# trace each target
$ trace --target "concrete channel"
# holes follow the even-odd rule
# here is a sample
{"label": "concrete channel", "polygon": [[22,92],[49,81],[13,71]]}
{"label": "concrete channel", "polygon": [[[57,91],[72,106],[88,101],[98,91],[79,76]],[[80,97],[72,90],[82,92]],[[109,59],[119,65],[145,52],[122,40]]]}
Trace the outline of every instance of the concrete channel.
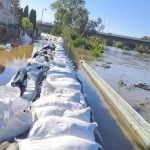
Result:
{"label": "concrete channel", "polygon": [[103,101],[105,105],[109,106],[109,108],[113,114],[114,116],[114,117],[120,125],[124,133],[136,144],[139,149],[150,149],[150,127],[149,123],[144,120],[143,117],[138,114],[122,97],[118,94],[101,78],[85,61],[81,61],[81,67],[83,70],[88,76],[100,93]]}

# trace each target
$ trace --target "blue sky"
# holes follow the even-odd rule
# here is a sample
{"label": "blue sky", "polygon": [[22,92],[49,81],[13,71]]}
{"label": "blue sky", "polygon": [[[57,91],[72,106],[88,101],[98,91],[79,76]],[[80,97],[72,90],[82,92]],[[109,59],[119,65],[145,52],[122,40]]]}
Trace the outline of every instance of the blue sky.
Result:
{"label": "blue sky", "polygon": [[[125,35],[129,36],[140,37],[145,35],[150,36],[150,0],[86,0],[86,7],[88,10],[90,14],[90,18],[92,19],[96,19],[97,17],[101,17],[106,27],[104,31],[105,32],[109,32],[117,34]],[[36,10],[37,12],[38,20],[41,20],[41,17],[42,9],[46,7],[47,11],[44,11],[43,20],[43,21],[48,22],[52,22],[54,19],[54,12],[49,8],[50,3],[54,2],[56,0],[21,0],[21,6],[23,7],[29,4],[29,8],[32,9],[32,8]]]}

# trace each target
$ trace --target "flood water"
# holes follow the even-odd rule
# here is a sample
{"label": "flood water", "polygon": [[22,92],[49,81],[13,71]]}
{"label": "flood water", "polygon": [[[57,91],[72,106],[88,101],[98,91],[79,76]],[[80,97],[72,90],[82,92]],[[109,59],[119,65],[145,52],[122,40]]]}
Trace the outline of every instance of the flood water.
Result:
{"label": "flood water", "polygon": [[[89,63],[96,72],[106,81],[111,85],[111,87],[115,89],[117,93],[119,93],[127,102],[149,122],[150,122],[150,90],[146,90],[133,86],[140,83],[144,83],[148,85],[150,85],[150,55],[143,54],[143,55],[133,51],[127,51],[114,48],[110,47],[107,47],[105,51],[101,56],[101,57],[93,61],[89,62]],[[104,68],[105,64],[108,64],[109,68]]]}
{"label": "flood water", "polygon": [[89,105],[92,109],[95,121],[98,123],[98,128],[97,128],[101,136],[101,140],[98,140],[100,139],[96,137],[96,142],[102,144],[105,150],[132,150],[136,149],[131,143],[125,136],[114,118],[112,116],[108,109],[105,107],[99,95],[93,87],[91,83],[82,70],[78,70],[77,73],[78,78],[82,83],[82,92],[86,94],[86,99]]}
{"label": "flood water", "polygon": [[1,50],[0,48],[0,86],[3,85],[7,84],[10,80],[14,74],[16,74],[19,68],[24,67],[27,63],[27,59],[31,57],[33,48],[33,46],[18,46],[20,47],[13,48],[13,49],[9,51]]}

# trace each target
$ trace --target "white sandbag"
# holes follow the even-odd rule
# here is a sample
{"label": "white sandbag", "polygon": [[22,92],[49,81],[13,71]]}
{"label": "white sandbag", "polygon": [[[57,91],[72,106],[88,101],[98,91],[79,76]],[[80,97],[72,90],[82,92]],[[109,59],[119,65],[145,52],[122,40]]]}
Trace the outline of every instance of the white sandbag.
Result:
{"label": "white sandbag", "polygon": [[[53,86],[49,83],[48,83],[46,79],[45,81],[44,79],[43,84],[41,88],[41,97],[48,95],[50,96],[55,95],[52,93],[57,93],[56,96],[57,98],[58,96],[61,97],[59,96],[66,97],[67,97],[68,102],[69,101],[81,103],[85,108],[87,106],[87,102],[86,104],[84,97],[85,98],[83,94],[79,91],[81,90],[75,90],[66,88],[58,87],[57,88]],[[58,97],[57,99],[59,100]]]}
{"label": "white sandbag", "polygon": [[31,108],[32,112],[35,113],[35,114],[37,118],[38,119],[51,116],[63,116],[64,113],[66,109],[62,107],[54,106],[44,106],[46,107],[41,107]]}
{"label": "white sandbag", "polygon": [[49,83],[48,83],[45,79],[42,83],[40,96],[42,97],[48,95],[53,94],[56,88]]}
{"label": "white sandbag", "polygon": [[70,68],[60,68],[55,66],[49,70],[49,72],[62,73],[66,74],[67,73],[72,73],[70,74],[76,73]]}
{"label": "white sandbag", "polygon": [[90,123],[90,115],[91,109],[89,106],[88,108],[82,109],[78,111],[72,111],[66,110],[63,115],[66,117],[70,117],[78,119],[86,122]]}
{"label": "white sandbag", "polygon": [[20,140],[19,143],[19,150],[97,150],[101,147],[98,144],[92,141],[87,140],[79,137],[66,135],[65,136],[61,136],[50,138],[38,140],[34,140],[30,139]]}
{"label": "white sandbag", "polygon": [[81,86],[79,82],[72,81],[70,80],[71,81],[60,79],[62,80],[57,81],[59,80],[55,81],[53,81],[47,80],[48,84],[49,83],[55,87],[59,87],[72,89],[77,90],[81,90]]}
{"label": "white sandbag", "polygon": [[5,127],[7,123],[10,119],[11,118],[15,116],[16,114],[17,113],[24,110],[29,108],[30,107],[30,103],[28,101],[21,99],[23,98],[17,97],[19,98],[14,98],[16,99],[11,98],[5,99],[5,103],[2,103],[0,98],[0,128]]}
{"label": "white sandbag", "polygon": [[15,98],[19,96],[20,94],[20,92],[19,88],[15,87],[7,86],[0,86],[0,99],[4,99],[4,102],[6,98]]}
{"label": "white sandbag", "polygon": [[20,95],[20,91],[19,88],[15,88],[8,86],[0,86],[0,128],[1,128],[5,126],[5,124],[10,117],[11,112],[10,111],[11,106],[13,101]]}
{"label": "white sandbag", "polygon": [[56,78],[55,80],[51,80],[48,76],[46,79],[48,83],[49,83],[55,87],[63,87],[76,90],[81,90],[81,86],[79,82],[74,78],[69,78],[65,77],[61,78]]}
{"label": "white sandbag", "polygon": [[74,68],[74,66],[70,63],[66,63],[66,64],[61,62],[60,60],[60,62],[56,61],[54,61],[54,65],[61,68]]}
{"label": "white sandbag", "polygon": [[21,134],[22,134],[28,130],[29,130],[30,126],[31,128],[32,122],[32,117],[31,112],[27,111],[25,112],[19,112],[16,114],[17,115],[13,117],[9,119],[9,120],[5,126],[6,127],[1,128],[0,131],[0,142],[8,139],[13,138]]}
{"label": "white sandbag", "polygon": [[58,37],[60,38],[57,38],[57,43],[62,46],[64,46],[64,41],[62,37]]}
{"label": "white sandbag", "polygon": [[[5,124],[9,118],[10,112],[10,110],[9,107],[10,109],[9,104],[9,100],[5,99],[6,100],[4,104],[3,100],[2,102],[0,98],[0,128],[4,127],[5,125]],[[7,100],[7,104],[6,102]]]}
{"label": "white sandbag", "polygon": [[68,77],[72,78],[76,78],[76,74],[74,73],[65,72],[53,71],[48,71],[47,77],[51,79],[52,80],[56,78],[61,78],[66,77],[70,78]]}
{"label": "white sandbag", "polygon": [[73,102],[66,99],[69,99],[69,97],[61,95],[62,94],[55,94],[51,95],[49,97],[49,95],[36,100],[36,101],[32,103],[32,107],[38,107],[53,106],[57,106],[62,107],[66,109],[73,110],[79,110],[84,108],[85,107],[81,104],[76,102]]}
{"label": "white sandbag", "polygon": [[68,74],[54,73],[50,73],[52,74],[48,74],[46,80],[49,81],[61,81],[59,82],[64,81],[78,82],[75,76],[73,75],[75,74]]}
{"label": "white sandbag", "polygon": [[64,109],[66,108],[55,106],[46,106],[44,107],[39,107],[33,108],[31,109],[34,114],[35,112],[36,118],[36,120],[42,118],[52,116],[61,116],[59,117],[63,116],[75,118],[86,122],[90,123],[90,113],[91,109],[89,107],[84,109],[78,110],[73,110],[75,111],[69,110]]}
{"label": "white sandbag", "polygon": [[73,118],[66,117],[50,116],[51,117],[47,117],[40,119],[34,123],[34,124],[29,132],[28,137],[28,138],[37,139],[47,138],[51,137],[67,135],[72,135],[80,137],[88,140],[95,141],[94,137],[93,132],[97,124],[95,123],[89,123]]}
{"label": "white sandbag", "polygon": [[66,88],[58,88],[54,91],[57,92],[55,93],[62,94],[62,96],[70,97],[66,100],[73,102],[77,102],[83,105],[83,107],[87,107],[87,104],[85,100],[85,96],[79,91],[81,90],[74,90]]}
{"label": "white sandbag", "polygon": [[[64,67],[68,68],[71,67],[69,68],[73,70],[74,69],[73,64],[70,60],[66,60],[66,59],[59,55],[59,57],[56,53],[55,55],[57,55],[57,57],[55,57],[53,61],[54,61],[55,67],[57,67],[66,68]],[[61,64],[61,65],[60,66],[60,64]]]}
{"label": "white sandbag", "polygon": [[13,117],[16,115],[16,113],[20,112],[24,112],[22,111],[29,109],[31,104],[30,102],[25,100],[20,97],[17,98],[11,102],[10,109],[10,117],[8,118]]}

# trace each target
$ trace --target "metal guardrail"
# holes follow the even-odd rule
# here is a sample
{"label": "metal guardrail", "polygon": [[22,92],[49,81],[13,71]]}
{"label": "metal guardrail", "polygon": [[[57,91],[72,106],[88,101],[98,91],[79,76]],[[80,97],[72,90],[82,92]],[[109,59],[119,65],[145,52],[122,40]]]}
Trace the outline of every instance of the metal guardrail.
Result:
{"label": "metal guardrail", "polygon": [[[139,114],[119,95],[116,91],[111,88],[109,84],[100,77],[85,61],[81,61],[81,66],[84,70],[92,80],[96,86],[100,91],[100,92],[104,93],[107,98],[107,102],[108,100],[110,104],[111,103],[118,113],[118,115],[121,115],[122,117],[123,122],[129,127],[129,131],[133,134],[139,139],[138,141],[143,148],[149,150],[150,148],[150,124]],[[139,145],[139,143],[135,143],[138,145]]]}

